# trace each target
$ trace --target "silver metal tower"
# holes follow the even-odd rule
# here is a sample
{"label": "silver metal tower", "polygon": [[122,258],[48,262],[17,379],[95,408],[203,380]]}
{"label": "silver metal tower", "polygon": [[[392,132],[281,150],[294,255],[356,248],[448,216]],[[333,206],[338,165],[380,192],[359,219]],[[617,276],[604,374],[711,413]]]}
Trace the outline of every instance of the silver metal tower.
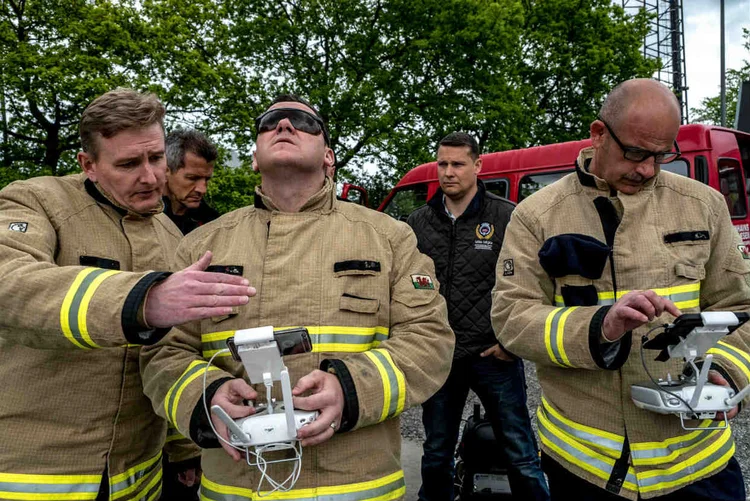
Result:
{"label": "silver metal tower", "polygon": [[688,105],[684,40],[683,12],[681,0],[622,0],[622,5],[626,12],[634,13],[641,8],[651,15],[648,34],[644,38],[642,50],[644,57],[658,59],[662,64],[654,76],[657,80],[666,84],[672,89],[680,103],[683,123],[688,123]]}

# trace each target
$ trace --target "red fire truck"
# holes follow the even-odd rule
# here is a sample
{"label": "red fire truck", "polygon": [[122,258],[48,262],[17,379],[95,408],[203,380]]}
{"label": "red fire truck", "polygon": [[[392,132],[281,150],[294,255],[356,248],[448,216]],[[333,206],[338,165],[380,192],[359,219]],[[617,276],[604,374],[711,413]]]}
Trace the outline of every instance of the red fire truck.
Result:
{"label": "red fire truck", "polygon": [[[750,218],[748,214],[748,187],[750,183],[750,134],[732,129],[695,124],[681,126],[677,139],[682,155],[673,162],[662,165],[662,169],[693,178],[721,192],[725,199],[733,222],[750,252]],[[591,144],[589,139],[583,140],[487,154],[482,155],[483,164],[480,176],[489,191],[518,203],[541,188],[574,171],[574,163],[581,149]],[[438,185],[436,161],[412,168],[396,185],[378,209],[398,219],[404,220],[411,212],[425,203],[436,192]]]}

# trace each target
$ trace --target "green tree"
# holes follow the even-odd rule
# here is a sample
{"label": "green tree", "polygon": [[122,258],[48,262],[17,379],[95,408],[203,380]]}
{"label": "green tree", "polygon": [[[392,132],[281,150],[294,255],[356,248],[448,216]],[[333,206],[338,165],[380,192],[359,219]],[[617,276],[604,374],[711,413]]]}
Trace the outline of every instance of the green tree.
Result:
{"label": "green tree", "polygon": [[423,146],[451,124],[472,122],[476,103],[494,100],[493,109],[511,109],[520,121],[523,117],[516,60],[521,58],[519,39],[523,20],[519,0],[423,0],[416,2],[409,0],[247,0],[235,2],[231,18],[236,42],[234,55],[244,66],[264,75],[263,85],[267,95],[290,90],[308,97],[331,125],[333,146],[337,153],[337,166],[343,179],[352,179],[365,163],[374,162],[384,168],[405,168],[430,151]]}
{"label": "green tree", "polygon": [[608,0],[524,0],[525,22],[523,39],[524,51],[524,78],[526,83],[534,89],[531,109],[534,115],[530,144],[544,144],[581,139],[588,136],[589,124],[593,121],[604,98],[611,88],[623,81],[637,77],[649,77],[658,67],[659,61],[643,58],[641,46],[648,29],[648,18],[644,10],[633,16],[627,15],[621,7]]}
{"label": "green tree", "polygon": [[[743,66],[739,69],[729,69],[726,73],[726,125],[731,127],[735,120],[739,90],[742,82],[750,80],[750,58],[743,61]],[[715,96],[703,99],[699,107],[695,108],[691,108],[691,117],[693,122],[703,123],[717,125],[721,125],[721,94]],[[744,46],[750,57],[750,30],[743,29]]]}
{"label": "green tree", "polygon": [[221,11],[209,0],[96,0],[4,0],[0,5],[0,87],[2,98],[3,142],[2,156],[3,178],[12,179],[44,174],[61,175],[77,170],[75,153],[79,146],[78,125],[84,107],[97,96],[118,86],[155,91],[168,109],[168,120],[197,124],[204,123],[217,114],[216,109],[226,105],[223,100],[236,96],[237,89],[251,84],[253,79],[239,80],[235,66],[220,57],[227,37],[221,30]]}
{"label": "green tree", "polygon": [[[448,132],[462,130],[475,134],[486,152],[582,137],[606,90],[621,80],[650,73],[654,65],[643,59],[638,49],[646,29],[645,16],[628,17],[608,0],[201,0],[5,0],[0,11],[1,74],[4,136],[0,181],[44,173],[61,174],[75,169],[73,154],[77,146],[76,126],[84,105],[94,97],[118,85],[155,90],[167,106],[169,123],[199,127],[226,147],[236,149],[247,163],[254,140],[253,120],[275,93],[294,92],[310,99],[330,124],[340,179],[365,186],[376,203],[405,171],[434,157],[435,143]],[[225,175],[245,187],[234,170],[220,170],[216,180]],[[378,166],[374,174],[364,166]]]}
{"label": "green tree", "polygon": [[209,204],[222,214],[253,203],[255,186],[260,183],[260,175],[252,170],[251,165],[247,162],[243,162],[240,166],[232,167],[226,161],[226,153],[225,151],[214,169],[214,175],[208,187],[207,200]]}

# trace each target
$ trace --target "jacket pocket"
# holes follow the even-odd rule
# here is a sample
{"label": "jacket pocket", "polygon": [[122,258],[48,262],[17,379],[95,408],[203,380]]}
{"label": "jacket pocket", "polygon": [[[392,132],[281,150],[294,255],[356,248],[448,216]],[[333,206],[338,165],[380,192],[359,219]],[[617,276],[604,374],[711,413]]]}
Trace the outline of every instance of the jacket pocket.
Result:
{"label": "jacket pocket", "polygon": [[663,233],[663,241],[669,256],[674,262],[688,266],[697,266],[702,268],[709,258],[710,252],[710,235],[708,231],[698,230],[672,230]]}
{"label": "jacket pocket", "polygon": [[359,313],[370,314],[374,314],[378,312],[380,303],[378,299],[365,298],[356,296],[346,293],[344,293],[340,299],[340,309]]}
{"label": "jacket pocket", "polygon": [[578,275],[593,280],[600,279],[610,253],[609,246],[588,235],[576,234],[562,234],[547,239],[538,253],[539,263],[550,277],[557,278],[572,275]]}
{"label": "jacket pocket", "polygon": [[120,263],[119,261],[106,258],[84,255],[79,256],[79,264],[82,266],[88,266],[112,270],[120,270]]}
{"label": "jacket pocket", "polygon": [[700,281],[704,279],[706,274],[705,269],[703,265],[694,265],[681,263],[677,263],[675,266],[675,274],[679,277],[686,278],[692,280]]}
{"label": "jacket pocket", "polygon": [[563,285],[561,288],[561,294],[566,307],[575,306],[594,306],[598,304],[598,294],[595,286],[593,285],[578,286],[568,285]]}
{"label": "jacket pocket", "polygon": [[348,260],[334,263],[334,276],[338,277],[342,276],[357,275],[364,275],[375,276],[380,274],[381,270],[381,265],[379,261],[369,260]]}
{"label": "jacket pocket", "polygon": [[664,234],[663,239],[666,244],[681,244],[700,243],[708,241],[710,236],[709,231],[705,230],[696,230],[692,231],[684,231],[672,232]]}

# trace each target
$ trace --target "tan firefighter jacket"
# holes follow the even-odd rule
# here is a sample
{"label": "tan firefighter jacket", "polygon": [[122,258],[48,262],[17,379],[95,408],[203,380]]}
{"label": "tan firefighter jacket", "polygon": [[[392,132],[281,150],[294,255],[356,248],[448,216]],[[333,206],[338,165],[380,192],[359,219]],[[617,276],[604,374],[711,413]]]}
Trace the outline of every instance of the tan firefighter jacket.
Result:
{"label": "tan firefighter jacket", "polygon": [[[674,302],[683,313],[716,310],[740,311],[750,309],[750,269],[738,247],[742,243],[728,216],[726,205],[719,193],[695,181],[664,171],[635,195],[612,194],[604,181],[580,169],[530,197],[518,206],[511,219],[497,269],[497,284],[493,294],[492,320],[499,339],[510,352],[535,362],[543,391],[542,404],[538,409],[538,428],[543,450],[566,468],[589,482],[632,500],[663,495],[720,471],[732,456],[735,448],[730,429],[685,431],[678,416],[660,414],[636,408],[631,399],[629,386],[649,380],[639,357],[642,336],[651,328],[673,320],[667,313],[612,344],[601,342],[601,324],[610,304],[629,291],[650,289]],[[750,382],[750,336],[746,325],[723,339],[712,351],[715,363],[734,385],[741,389]],[[644,350],[647,367],[656,378],[666,378],[668,371],[676,379],[682,369],[682,359],[656,362],[657,351]],[[584,165],[592,150],[583,150],[577,165]],[[688,421],[689,425],[705,428],[711,421]]]}
{"label": "tan firefighter jacket", "polygon": [[[415,235],[407,225],[382,214],[351,203],[337,201],[329,179],[322,190],[312,197],[298,213],[280,213],[258,189],[255,206],[239,209],[186,235],[177,252],[177,268],[209,249],[215,254],[211,263],[247,278],[258,293],[234,315],[187,324],[143,352],[145,389],[157,411],[176,425],[180,432],[201,444],[208,425],[195,426],[205,415],[201,399],[204,373],[208,370],[207,386],[245,374],[242,365],[225,353],[215,359],[215,365],[207,369],[207,359],[222,349],[235,330],[268,325],[276,327],[307,326],[313,345],[312,353],[284,357],[293,385],[299,378],[317,368],[334,368],[344,390],[346,405],[343,427],[332,438],[320,445],[303,448],[301,475],[294,489],[282,495],[285,500],[363,501],[373,499],[401,499],[405,492],[404,476],[400,466],[400,428],[398,416],[405,408],[421,403],[438,390],[448,376],[454,345],[444,301],[439,294],[432,261],[417,251]],[[238,501],[258,498],[259,472],[243,460],[236,464],[220,447],[203,450],[202,496],[215,501]],[[269,465],[269,474],[279,482],[291,472],[287,464]],[[266,399],[262,385],[256,389],[262,402]],[[267,499],[282,499],[277,492]],[[282,398],[277,384],[275,398]]]}
{"label": "tan firefighter jacket", "polygon": [[137,322],[138,310],[147,288],[166,273],[144,271],[152,269],[168,270],[181,234],[164,214],[136,215],[115,207],[83,174],[59,178],[45,177],[10,184],[0,192],[0,379],[0,500],[95,500],[106,465],[112,500],[151,500],[157,498],[161,485],[161,451],[166,435],[166,422],[154,414],[150,403],[143,393],[139,369],[140,344],[156,342],[165,332],[161,330],[148,331]]}

